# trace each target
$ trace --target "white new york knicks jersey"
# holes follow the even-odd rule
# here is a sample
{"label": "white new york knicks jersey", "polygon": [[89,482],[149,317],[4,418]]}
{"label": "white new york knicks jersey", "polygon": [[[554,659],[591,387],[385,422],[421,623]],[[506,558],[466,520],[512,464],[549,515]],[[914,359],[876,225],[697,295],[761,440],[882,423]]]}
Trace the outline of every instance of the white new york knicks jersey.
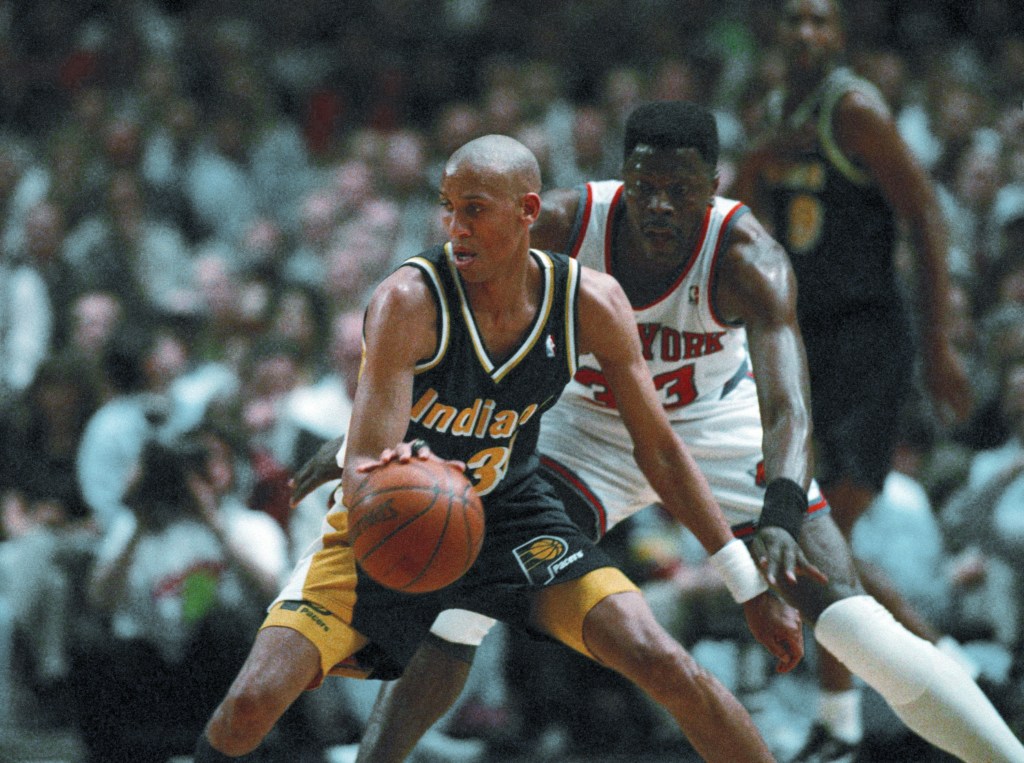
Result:
{"label": "white new york knicks jersey", "polygon": [[[663,406],[671,420],[689,420],[702,417],[749,372],[745,330],[740,326],[726,323],[715,311],[712,287],[716,264],[732,223],[748,209],[738,202],[716,197],[706,213],[701,238],[674,284],[663,294],[649,304],[633,307],[644,352]],[[586,184],[570,255],[586,266],[605,273],[611,273],[612,224],[619,209],[624,213],[621,181],[603,181]],[[595,358],[591,354],[580,357],[579,369],[563,395],[584,398],[595,407],[614,409],[615,403]]]}

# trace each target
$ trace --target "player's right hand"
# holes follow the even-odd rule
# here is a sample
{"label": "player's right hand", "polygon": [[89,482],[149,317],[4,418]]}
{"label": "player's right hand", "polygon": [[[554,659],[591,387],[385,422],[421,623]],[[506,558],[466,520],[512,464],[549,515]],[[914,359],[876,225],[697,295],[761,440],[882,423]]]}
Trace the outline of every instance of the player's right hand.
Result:
{"label": "player's right hand", "polygon": [[337,463],[337,454],[344,440],[344,434],[323,444],[318,450],[297,472],[293,478],[288,481],[291,492],[290,504],[294,509],[304,497],[323,484],[342,478],[342,469]]}
{"label": "player's right hand", "polygon": [[766,591],[743,604],[744,613],[750,631],[765,648],[777,659],[776,670],[780,673],[788,672],[798,665],[804,654],[802,619],[799,612],[770,591]]}
{"label": "player's right hand", "polygon": [[365,473],[380,468],[393,461],[407,462],[415,458],[423,460],[432,460],[447,464],[461,473],[466,471],[466,463],[459,461],[451,461],[443,459],[435,454],[424,440],[418,439],[412,441],[400,443],[393,448],[385,449],[377,460],[361,464],[356,468],[356,472]]}

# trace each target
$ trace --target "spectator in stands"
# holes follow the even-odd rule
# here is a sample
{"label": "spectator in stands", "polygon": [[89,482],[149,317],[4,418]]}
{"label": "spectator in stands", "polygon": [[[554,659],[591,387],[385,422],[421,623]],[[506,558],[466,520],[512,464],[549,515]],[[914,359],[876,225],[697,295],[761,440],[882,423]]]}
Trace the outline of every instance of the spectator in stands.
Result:
{"label": "spectator in stands", "polygon": [[99,547],[89,585],[90,601],[104,624],[105,637],[85,646],[77,657],[73,681],[77,723],[92,761],[160,761],[189,749],[186,740],[195,735],[240,664],[239,647],[253,631],[284,567],[283,544],[279,529],[235,503],[221,504],[231,490],[225,440],[208,435],[165,443],[149,438],[123,500],[129,511],[119,514]]}
{"label": "spectator in stands", "polygon": [[180,231],[156,220],[146,206],[140,178],[131,171],[119,170],[112,175],[105,191],[105,205],[102,213],[87,218],[70,232],[67,238],[64,255],[83,288],[112,291],[120,297],[125,308],[134,319],[144,319],[163,314],[176,314],[187,306],[186,286],[190,270],[191,252]]}
{"label": "spectator in stands", "polygon": [[51,349],[55,320],[55,306],[52,302],[46,283],[35,262],[16,259],[12,253],[0,248],[0,412],[10,404],[11,399],[27,387],[32,381],[39,365]]}
{"label": "spectator in stands", "polygon": [[175,407],[170,391],[173,378],[160,373],[169,366],[156,362],[158,339],[156,331],[148,325],[127,321],[119,325],[103,350],[102,370],[112,395],[90,418],[83,433],[76,459],[76,472],[79,485],[94,520],[102,533],[109,532],[117,516],[127,511],[123,497],[145,443],[167,423]]}
{"label": "spectator in stands", "polygon": [[82,610],[83,592],[78,585],[89,563],[96,534],[87,521],[88,509],[74,476],[75,449],[87,421],[98,404],[98,391],[89,370],[77,356],[60,355],[43,361],[33,381],[0,424],[0,500],[3,508],[0,547],[0,593],[10,617],[0,629],[1,653],[8,656],[0,674],[9,674],[40,703],[40,710],[50,717],[60,717],[62,680],[66,679],[74,619]]}

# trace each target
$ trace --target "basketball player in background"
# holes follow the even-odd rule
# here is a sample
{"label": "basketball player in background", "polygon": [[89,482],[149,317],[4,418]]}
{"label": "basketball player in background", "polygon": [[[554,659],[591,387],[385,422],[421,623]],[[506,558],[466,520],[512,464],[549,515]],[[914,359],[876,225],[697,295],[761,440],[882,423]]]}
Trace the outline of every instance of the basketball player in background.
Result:
{"label": "basketball player in background", "polygon": [[[1024,761],[1024,749],[968,674],[955,661],[903,627],[861,587],[848,546],[811,478],[811,426],[804,353],[796,316],[796,287],[787,256],[743,204],[717,197],[718,140],[714,116],[695,103],[659,102],[638,107],[627,119],[623,179],[545,193],[532,242],[571,253],[580,263],[616,276],[628,297],[661,403],[708,480],[736,535],[754,538],[750,548],[775,589],[814,626],[815,639],[878,691],[906,724],[928,741],[973,763]],[[628,420],[606,374],[586,357],[564,396],[544,418],[539,445],[546,472],[576,520],[597,534],[658,498],[631,462]],[[402,678],[382,688],[360,748],[358,763],[401,762],[460,691],[475,647],[490,626],[471,612],[444,612]],[[785,526],[796,537],[811,563],[829,577],[781,575],[763,553],[758,527],[768,522]],[[309,473],[300,473],[299,495],[316,483]]]}
{"label": "basketball player in background", "polygon": [[[782,8],[779,36],[787,67],[784,88],[767,96],[765,131],[741,165],[735,193],[757,212],[790,255],[799,289],[797,314],[807,352],[816,447],[817,476],[841,531],[849,540],[854,525],[881,490],[890,466],[900,414],[914,388],[915,353],[937,410],[949,420],[965,419],[972,405],[967,377],[950,342],[947,232],[931,181],[899,134],[889,108],[876,88],[840,63],[845,41],[837,0],[788,0]],[[851,761],[862,736],[861,698],[849,671],[826,652],[819,661],[819,719],[798,762]],[[920,320],[912,322],[901,291],[896,256],[900,224],[905,226],[917,271],[913,292],[920,297]],[[897,617],[895,588],[878,573],[861,564],[865,585],[878,598],[888,597]],[[940,636],[927,623],[900,618],[933,642]]]}
{"label": "basketball player in background", "polygon": [[[669,424],[648,371],[627,299],[613,277],[584,268],[564,255],[550,255],[530,248],[530,228],[540,210],[540,172],[536,159],[522,144],[503,136],[486,136],[462,146],[447,161],[441,181],[442,219],[450,241],[407,261],[376,288],[366,313],[364,360],[344,449],[341,501],[326,515],[322,540],[310,550],[269,612],[244,666],[198,742],[195,762],[224,761],[251,753],[301,691],[318,685],[327,674],[385,678],[398,676],[442,609],[470,609],[556,639],[626,676],[667,709],[695,749],[708,761],[771,761],[772,757],[743,706],[658,625],[640,592],[572,522],[540,473],[536,445],[542,413],[556,401],[577,368],[579,353],[593,353],[634,444],[636,462],[672,514],[689,527],[709,553],[729,560],[727,581],[739,592],[756,635],[781,659],[798,660],[802,651],[799,620],[772,598],[744,545],[734,542],[728,525],[688,452]],[[466,466],[485,507],[488,524],[478,563],[458,582],[433,594],[406,595],[379,586],[357,569],[348,539],[346,501],[360,477],[392,460],[443,458]],[[795,580],[799,571],[819,577],[784,528],[766,527],[759,532],[779,574]],[[555,537],[565,552],[549,562],[531,564],[525,553],[535,542]],[[465,432],[452,424],[452,415],[475,406],[494,415]]]}

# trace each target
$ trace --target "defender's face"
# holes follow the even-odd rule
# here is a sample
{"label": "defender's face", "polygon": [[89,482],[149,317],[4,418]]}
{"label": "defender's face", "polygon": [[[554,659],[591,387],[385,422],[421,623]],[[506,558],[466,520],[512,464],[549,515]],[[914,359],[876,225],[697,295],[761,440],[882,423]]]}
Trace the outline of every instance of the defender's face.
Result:
{"label": "defender's face", "polygon": [[830,64],[842,50],[843,38],[838,9],[832,0],[790,0],[785,4],[780,25],[780,39],[791,75],[809,77],[822,75]]}
{"label": "defender's face", "polygon": [[639,144],[625,160],[623,168],[624,192],[628,220],[635,238],[641,241],[648,255],[661,256],[687,257],[702,226],[706,212],[717,188],[716,169],[705,162],[696,149],[659,149]]}
{"label": "defender's face", "polygon": [[453,169],[446,169],[440,186],[441,222],[452,246],[456,267],[466,280],[471,282],[485,280],[500,273],[501,265],[521,251],[521,242],[528,233],[530,221],[524,208],[523,198],[512,192],[509,180],[496,173],[484,171],[465,163]]}

